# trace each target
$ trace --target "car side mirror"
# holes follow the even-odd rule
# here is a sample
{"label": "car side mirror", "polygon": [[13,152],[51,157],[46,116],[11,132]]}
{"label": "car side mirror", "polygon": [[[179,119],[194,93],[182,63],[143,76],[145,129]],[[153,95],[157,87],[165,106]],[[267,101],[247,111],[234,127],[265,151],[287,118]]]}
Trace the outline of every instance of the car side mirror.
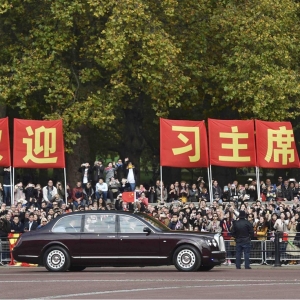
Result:
{"label": "car side mirror", "polygon": [[151,233],[151,229],[148,227],[144,227],[143,230],[143,232],[145,232],[149,234]]}

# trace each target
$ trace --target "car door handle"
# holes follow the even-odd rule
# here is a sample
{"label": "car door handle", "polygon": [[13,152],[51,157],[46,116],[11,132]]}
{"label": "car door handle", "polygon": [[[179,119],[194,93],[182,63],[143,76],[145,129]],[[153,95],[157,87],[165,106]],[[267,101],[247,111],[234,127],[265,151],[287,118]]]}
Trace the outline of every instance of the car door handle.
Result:
{"label": "car door handle", "polygon": [[107,236],[107,238],[115,238],[115,236]]}

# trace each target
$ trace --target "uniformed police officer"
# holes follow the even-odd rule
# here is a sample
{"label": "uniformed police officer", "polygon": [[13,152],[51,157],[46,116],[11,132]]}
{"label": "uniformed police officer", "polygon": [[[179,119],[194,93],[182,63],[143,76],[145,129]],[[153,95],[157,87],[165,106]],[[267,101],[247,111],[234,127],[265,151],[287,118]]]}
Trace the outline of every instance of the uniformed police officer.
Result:
{"label": "uniformed police officer", "polygon": [[246,215],[245,211],[240,211],[239,214],[239,219],[233,222],[233,224],[231,232],[233,237],[235,237],[236,243],[236,269],[241,269],[241,258],[243,251],[244,253],[245,265],[245,269],[251,269],[250,264],[250,256],[251,242],[251,238],[253,238],[254,234],[253,226],[249,221],[245,219]]}

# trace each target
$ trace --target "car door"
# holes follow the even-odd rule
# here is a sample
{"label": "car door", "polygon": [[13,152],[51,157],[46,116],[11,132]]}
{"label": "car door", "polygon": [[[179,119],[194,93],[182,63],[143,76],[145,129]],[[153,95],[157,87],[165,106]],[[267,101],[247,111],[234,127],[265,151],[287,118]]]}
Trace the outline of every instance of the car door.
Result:
{"label": "car door", "polygon": [[135,261],[142,262],[144,259],[146,263],[146,261],[155,259],[159,257],[159,235],[152,231],[149,233],[143,231],[147,225],[139,219],[134,216],[126,215],[118,215],[119,223],[119,229],[118,233],[119,243],[119,252],[120,260],[124,261],[129,260],[134,264]]}
{"label": "car door", "polygon": [[86,262],[87,266],[89,264],[93,265],[97,264],[102,265],[109,265],[116,260],[116,258],[119,254],[119,249],[118,245],[119,241],[117,236],[116,227],[116,215],[108,213],[95,213],[91,214],[86,214],[85,217],[83,229],[83,232],[81,236],[81,259]]}
{"label": "car door", "polygon": [[34,247],[38,247],[42,244],[45,244],[45,241],[53,242],[53,240],[59,241],[62,244],[66,246],[70,253],[71,257],[79,257],[81,252],[80,245],[81,232],[82,220],[83,215],[78,214],[76,215],[67,215],[60,218],[53,226],[51,231],[47,234],[45,234],[44,239],[40,241],[36,241],[33,245]]}

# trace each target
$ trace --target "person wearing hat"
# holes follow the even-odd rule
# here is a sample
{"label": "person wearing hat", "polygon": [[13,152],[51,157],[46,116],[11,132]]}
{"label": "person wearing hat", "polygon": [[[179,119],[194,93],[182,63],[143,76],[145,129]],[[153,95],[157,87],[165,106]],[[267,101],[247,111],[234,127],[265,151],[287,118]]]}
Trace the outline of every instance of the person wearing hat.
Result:
{"label": "person wearing hat", "polygon": [[252,224],[247,220],[246,219],[246,212],[244,211],[240,211],[239,214],[239,219],[233,222],[231,232],[236,241],[236,269],[241,269],[241,257],[243,252],[244,252],[245,264],[245,269],[251,269],[250,264],[250,258],[251,240],[254,236],[254,232]]}

